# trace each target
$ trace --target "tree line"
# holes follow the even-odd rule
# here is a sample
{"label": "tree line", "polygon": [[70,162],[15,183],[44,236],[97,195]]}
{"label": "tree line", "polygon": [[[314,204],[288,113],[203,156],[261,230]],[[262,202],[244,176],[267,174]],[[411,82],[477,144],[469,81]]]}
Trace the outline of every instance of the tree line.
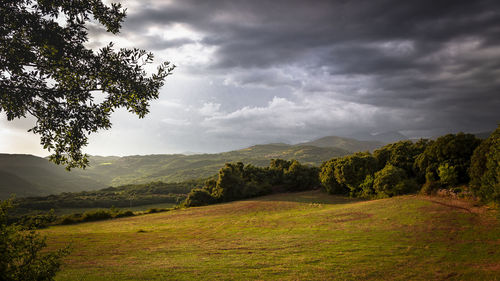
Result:
{"label": "tree line", "polygon": [[204,187],[191,190],[184,203],[185,206],[198,206],[231,201],[279,192],[311,190],[322,187],[330,194],[347,195],[352,197],[373,198],[381,198],[419,192],[430,195],[441,189],[468,193],[486,203],[493,202],[500,203],[500,125],[487,139],[482,140],[469,133],[448,134],[433,140],[422,139],[415,142],[408,140],[389,144],[372,152],[359,152],[346,156],[333,158],[325,162],[318,168],[300,164],[297,160],[272,159],[268,167],[258,167],[241,163],[228,163],[220,169],[217,176],[206,181]]}

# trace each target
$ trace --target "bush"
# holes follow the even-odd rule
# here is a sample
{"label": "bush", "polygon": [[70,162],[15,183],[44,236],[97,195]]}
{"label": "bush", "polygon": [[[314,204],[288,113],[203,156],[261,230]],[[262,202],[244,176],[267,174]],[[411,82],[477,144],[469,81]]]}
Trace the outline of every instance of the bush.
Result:
{"label": "bush", "polygon": [[113,218],[117,218],[133,216],[135,215],[132,210],[128,210],[124,211],[121,211],[113,216],[115,217]]}
{"label": "bush", "polygon": [[92,221],[104,220],[109,219],[114,217],[110,211],[102,210],[96,210],[94,211],[89,211],[85,212],[82,216],[82,220],[83,222]]}
{"label": "bush", "polygon": [[107,210],[100,210],[88,211],[81,214],[77,213],[69,215],[65,215],[59,218],[58,223],[64,225],[77,223],[95,221],[132,216],[136,215],[132,211],[128,210],[123,211],[111,206],[111,208]]}
{"label": "bush", "polygon": [[11,200],[0,202],[0,280],[53,280],[55,275],[59,271],[61,264],[61,259],[69,253],[68,247],[60,249],[56,251],[45,251],[46,244],[45,238],[41,237],[34,229],[15,224],[7,224],[8,210],[12,208],[12,204]]}
{"label": "bush", "polygon": [[216,199],[205,189],[201,189],[197,188],[190,191],[184,203],[184,205],[188,207],[201,206],[212,204],[216,202]]}

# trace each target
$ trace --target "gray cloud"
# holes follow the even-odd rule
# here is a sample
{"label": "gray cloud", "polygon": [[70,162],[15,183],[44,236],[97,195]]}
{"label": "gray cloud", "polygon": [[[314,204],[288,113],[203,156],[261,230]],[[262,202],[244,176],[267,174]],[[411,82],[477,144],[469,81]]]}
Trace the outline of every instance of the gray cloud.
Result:
{"label": "gray cloud", "polygon": [[[500,120],[500,0],[426,0],[416,1],[378,0],[367,1],[295,0],[256,1],[238,0],[179,0],[167,1],[146,1],[124,1],[130,8],[121,35],[129,44],[154,51],[161,58],[174,54],[181,60],[174,75],[168,78],[157,106],[152,107],[150,118],[134,125],[128,121],[126,130],[120,126],[121,115],[114,120],[116,132],[105,134],[106,138],[114,134],[124,140],[134,127],[144,135],[153,130],[161,136],[152,142],[146,153],[168,151],[218,151],[274,141],[297,142],[327,135],[348,135],[359,132],[405,131],[414,137],[461,131],[475,132],[494,129]],[[103,35],[103,28],[90,25],[89,32],[94,41],[91,46],[98,46],[115,39]],[[167,101],[176,99],[175,106]],[[130,147],[138,147],[138,140]]]}

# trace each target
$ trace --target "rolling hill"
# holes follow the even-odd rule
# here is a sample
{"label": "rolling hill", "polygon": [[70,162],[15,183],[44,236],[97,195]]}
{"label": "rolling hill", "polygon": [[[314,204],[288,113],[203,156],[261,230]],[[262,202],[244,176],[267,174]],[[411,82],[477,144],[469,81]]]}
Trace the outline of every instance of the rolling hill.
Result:
{"label": "rolling hill", "polygon": [[259,166],[267,166],[271,158],[294,159],[306,164],[318,165],[325,161],[334,157],[346,155],[351,152],[340,148],[308,146],[304,145],[269,144],[265,145],[258,145],[239,150],[214,154],[178,155],[154,155],[117,157],[91,157],[91,166],[84,171],[86,175],[113,186],[136,183],[144,183],[152,181],[175,182],[197,178],[205,178],[214,175],[225,163],[238,161]]}
{"label": "rolling hill", "polygon": [[12,194],[16,194],[17,197],[30,196],[47,195],[56,193],[98,189],[106,187],[106,185],[83,174],[71,173],[67,172],[64,167],[56,165],[43,158],[31,155],[11,154],[0,154],[0,199],[6,199]]}
{"label": "rolling hill", "polygon": [[84,170],[74,169],[70,172],[47,161],[46,159],[30,155],[18,155],[0,154],[0,174],[3,180],[0,184],[0,199],[6,199],[11,193],[16,193],[18,197],[46,195],[58,193],[100,189],[109,186],[118,186],[128,184],[146,183],[151,181],[178,182],[191,179],[212,177],[227,162],[240,162],[261,166],[267,166],[271,158],[295,159],[304,164],[319,165],[323,162],[332,158],[349,154],[353,152],[371,150],[383,145],[379,142],[358,140],[331,136],[305,143],[294,145],[280,143],[257,145],[234,151],[212,154],[202,154],[186,155],[180,154],[140,155],[120,157],[114,156],[90,156],[90,167]]}
{"label": "rolling hill", "polygon": [[500,238],[500,227],[497,212],[475,207],[468,203],[454,200],[416,196],[406,196],[368,201],[362,201],[330,195],[317,191],[277,194],[248,200],[105,221],[51,227],[43,231],[52,250],[71,243],[73,252],[63,260],[62,271],[56,275],[56,280],[450,280],[497,280],[500,273],[500,252],[498,245]]}
{"label": "rolling hill", "polygon": [[363,151],[372,151],[384,145],[384,142],[374,141],[362,141],[354,139],[335,136],[328,136],[316,140],[300,144],[300,145],[304,145],[320,147],[334,147],[344,149],[348,151],[354,152]]}

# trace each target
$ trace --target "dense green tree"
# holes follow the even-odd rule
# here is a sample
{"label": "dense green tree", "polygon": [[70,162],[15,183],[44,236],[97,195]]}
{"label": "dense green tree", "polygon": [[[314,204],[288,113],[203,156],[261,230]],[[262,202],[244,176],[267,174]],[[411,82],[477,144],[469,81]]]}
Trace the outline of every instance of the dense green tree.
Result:
{"label": "dense green tree", "polygon": [[337,161],[338,163],[339,158],[334,158],[322,164],[320,168],[319,178],[322,185],[328,193],[333,194],[349,194],[349,189],[344,185],[340,184],[337,180],[335,176],[335,172]]}
{"label": "dense green tree", "polygon": [[383,169],[375,173],[373,184],[373,188],[376,194],[380,197],[391,197],[396,195],[400,195],[406,193],[406,187],[404,181],[408,178],[404,169],[387,164]]}
{"label": "dense green tree", "polygon": [[145,65],[153,62],[153,55],[143,50],[135,49],[125,49],[115,50],[112,43],[97,51],[87,48],[86,44],[89,40],[86,24],[92,19],[100,23],[111,33],[118,33],[126,12],[118,3],[107,6],[100,0],[10,0],[1,2],[0,9],[0,112],[4,111],[8,120],[25,117],[29,114],[36,118],[36,124],[30,131],[40,135],[42,147],[53,152],[50,158],[54,163],[66,165],[68,169],[75,167],[85,167],[88,163],[87,156],[80,151],[87,143],[89,134],[102,129],[111,128],[110,116],[114,109],[123,107],[143,118],[148,112],[149,101],[158,97],[159,89],[174,68],[168,62],[160,64],[156,73],[149,77],[144,69]]}
{"label": "dense green tree", "polygon": [[297,191],[308,190],[313,189],[319,186],[319,176],[318,178],[319,169],[315,167],[310,167],[300,164],[297,160],[292,160],[292,162],[288,169],[284,172],[285,180],[285,184],[288,191]]}
{"label": "dense green tree", "polygon": [[477,147],[471,159],[471,166],[469,172],[471,181],[470,182],[471,187],[474,194],[479,197],[485,202],[495,201],[495,202],[500,203],[500,125],[492,134]]}
{"label": "dense green tree", "polygon": [[347,156],[338,159],[335,168],[335,177],[338,183],[349,188],[351,195],[356,196],[361,192],[360,185],[365,179],[367,175],[373,174],[377,169],[377,159],[367,152],[359,152],[354,154]]}
{"label": "dense green tree", "polygon": [[387,165],[387,164],[404,169],[408,175],[413,175],[413,165],[417,156],[422,153],[425,149],[429,142],[428,140],[422,139],[414,143],[408,140],[392,143],[374,151],[373,155],[377,160],[379,169],[381,169]]}
{"label": "dense green tree", "polygon": [[368,175],[367,175],[365,179],[360,185],[361,192],[359,196],[365,198],[372,198],[376,196],[376,192],[373,186],[374,186],[374,175],[370,174]]}
{"label": "dense green tree", "polygon": [[217,183],[212,195],[219,200],[224,202],[231,201],[243,198],[243,192],[245,184],[246,184],[243,178],[243,171],[244,167],[243,163],[239,162],[235,164],[231,163],[226,163],[224,167],[219,170]]}
{"label": "dense green tree", "polygon": [[457,135],[450,134],[440,137],[435,141],[429,144],[425,149],[417,158],[414,165],[418,178],[427,178],[427,181],[439,179],[439,167],[447,163],[448,165],[453,166],[457,174],[457,184],[463,184],[469,182],[468,170],[470,165],[470,160],[474,150],[479,145],[481,141],[471,134],[458,133]]}
{"label": "dense green tree", "polygon": [[458,180],[456,169],[452,166],[447,163],[443,163],[445,164],[441,164],[438,168],[438,175],[441,183],[446,186],[451,187],[457,184]]}
{"label": "dense green tree", "polygon": [[0,280],[53,280],[55,275],[61,266],[61,258],[68,254],[68,248],[64,248],[56,251],[45,251],[46,244],[45,239],[36,233],[35,229],[29,228],[15,224],[8,224],[8,210],[12,208],[12,203],[10,199],[5,201],[0,201]]}

